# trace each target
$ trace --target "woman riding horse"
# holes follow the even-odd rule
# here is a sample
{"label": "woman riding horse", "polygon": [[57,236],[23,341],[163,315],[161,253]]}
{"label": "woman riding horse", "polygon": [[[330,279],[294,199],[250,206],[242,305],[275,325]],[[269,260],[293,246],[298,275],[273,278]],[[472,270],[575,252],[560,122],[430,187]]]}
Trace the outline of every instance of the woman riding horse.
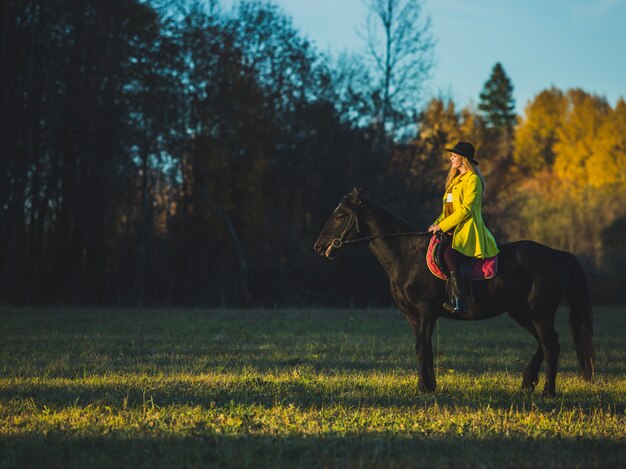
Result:
{"label": "woman riding horse", "polygon": [[569,322],[580,367],[585,379],[591,380],[594,372],[594,351],[592,339],[592,307],[585,275],[576,258],[570,253],[553,249],[535,242],[525,240],[501,245],[498,257],[498,273],[494,278],[474,283],[474,306],[466,313],[454,314],[441,307],[446,295],[444,283],[429,271],[425,258],[432,233],[418,233],[415,228],[380,205],[361,197],[360,191],[355,189],[339,201],[314,244],[315,251],[320,255],[330,259],[335,251],[346,247],[367,244],[389,276],[392,297],[398,307],[406,316],[416,339],[415,345],[420,389],[431,393],[436,387],[432,348],[432,333],[439,317],[457,320],[474,320],[487,319],[506,312],[519,324],[531,333],[537,341],[538,348],[523,373],[522,388],[531,392],[536,386],[541,365],[546,361],[544,394],[554,395],[558,360],[561,350],[554,324],[555,317],[559,304],[564,301],[569,305]]}

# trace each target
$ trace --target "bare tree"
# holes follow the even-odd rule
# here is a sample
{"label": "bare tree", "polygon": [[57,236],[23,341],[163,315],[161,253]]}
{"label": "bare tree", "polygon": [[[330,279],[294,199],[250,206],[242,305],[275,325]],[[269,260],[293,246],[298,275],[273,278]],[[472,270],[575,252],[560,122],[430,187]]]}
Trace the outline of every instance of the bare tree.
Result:
{"label": "bare tree", "polygon": [[374,77],[374,89],[372,95],[373,104],[376,112],[374,117],[379,129],[381,139],[387,136],[398,136],[406,122],[416,116],[416,108],[424,82],[428,77],[433,64],[434,41],[431,36],[430,19],[423,17],[421,0],[362,0],[368,9],[367,19],[361,34],[366,43],[367,57],[372,63],[372,73]]}

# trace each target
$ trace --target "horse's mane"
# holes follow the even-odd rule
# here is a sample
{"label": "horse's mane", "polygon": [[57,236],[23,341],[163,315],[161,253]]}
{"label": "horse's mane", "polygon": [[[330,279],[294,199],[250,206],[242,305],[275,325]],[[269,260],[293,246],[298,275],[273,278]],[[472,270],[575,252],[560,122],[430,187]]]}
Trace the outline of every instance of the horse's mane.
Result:
{"label": "horse's mane", "polygon": [[352,192],[348,194],[341,199],[340,204],[351,207],[353,211],[362,205],[364,214],[376,225],[378,234],[374,237],[384,236],[387,240],[395,238],[411,250],[415,248],[424,248],[427,246],[432,234],[425,231],[420,231],[412,224],[386,207],[362,194],[362,190],[354,188]]}
{"label": "horse's mane", "polygon": [[422,249],[426,248],[432,234],[425,231],[421,232],[412,224],[407,221],[403,218],[382,205],[364,197],[360,199],[362,203],[376,220],[381,223],[383,229],[386,233],[390,233],[404,234],[413,232],[413,234],[396,238],[407,247],[411,251],[417,248]]}
{"label": "horse's mane", "polygon": [[407,230],[405,231],[416,231],[416,227],[402,217],[393,212],[389,209],[378,203],[373,201],[367,197],[362,197],[361,200],[373,213],[383,216],[385,219],[385,221],[391,221],[395,224],[404,225],[401,227]]}

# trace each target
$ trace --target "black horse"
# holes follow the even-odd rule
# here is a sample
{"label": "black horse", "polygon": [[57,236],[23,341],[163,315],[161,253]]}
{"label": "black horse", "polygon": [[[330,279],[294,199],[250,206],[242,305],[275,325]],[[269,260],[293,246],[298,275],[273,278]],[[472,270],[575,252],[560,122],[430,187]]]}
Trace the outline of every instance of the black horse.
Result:
{"label": "black horse", "polygon": [[541,363],[546,360],[546,379],[543,393],[554,396],[558,359],[561,350],[554,324],[557,308],[564,299],[569,305],[570,315],[569,320],[579,363],[584,379],[590,381],[594,372],[594,350],[592,340],[592,308],[586,278],[576,258],[569,252],[559,251],[533,241],[518,241],[500,246],[498,273],[493,279],[473,282],[474,303],[467,314],[452,314],[442,308],[446,293],[445,282],[432,274],[427,267],[425,257],[431,233],[417,233],[415,228],[383,207],[361,197],[360,191],[355,189],[341,200],[326,223],[314,246],[317,253],[331,259],[334,251],[348,246],[368,243],[370,248],[389,276],[392,295],[398,308],[405,314],[416,338],[416,351],[420,391],[433,392],[436,388],[431,340],[434,327],[439,317],[463,320],[487,319],[506,312],[519,324],[533,334],[538,343],[538,349],[523,374],[522,388],[529,392],[533,391],[538,382]]}

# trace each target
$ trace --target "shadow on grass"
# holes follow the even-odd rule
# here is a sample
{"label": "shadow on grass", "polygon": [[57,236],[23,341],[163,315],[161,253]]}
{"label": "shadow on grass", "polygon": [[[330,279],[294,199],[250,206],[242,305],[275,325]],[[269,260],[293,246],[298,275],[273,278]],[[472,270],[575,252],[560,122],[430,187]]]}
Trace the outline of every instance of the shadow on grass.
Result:
{"label": "shadow on grass", "polygon": [[269,408],[278,405],[294,405],[301,408],[321,408],[331,406],[353,407],[406,408],[437,405],[470,410],[483,409],[487,407],[498,410],[519,409],[548,411],[575,410],[591,411],[608,408],[619,414],[626,411],[626,403],[613,393],[604,391],[599,384],[581,383],[583,388],[576,391],[566,391],[554,397],[543,397],[538,390],[531,394],[506,388],[501,384],[486,382],[478,376],[472,378],[466,385],[448,384],[433,394],[420,393],[416,388],[416,382],[404,380],[396,386],[382,386],[366,379],[329,383],[322,381],[308,380],[306,376],[286,381],[274,382],[258,375],[233,383],[214,381],[202,382],[171,381],[164,383],[139,379],[136,384],[96,384],[80,382],[55,385],[47,383],[6,385],[0,390],[0,401],[10,402],[31,401],[38,407],[61,408],[91,405],[109,406],[119,409],[122,405],[134,408],[144,405],[147,401],[158,406],[183,405],[210,407],[216,405],[220,407],[234,403],[244,405],[256,405]]}
{"label": "shadow on grass", "polygon": [[65,434],[10,436],[0,436],[0,467],[244,467],[491,467],[623,467],[626,462],[626,449],[624,443],[611,440],[562,438],[546,439],[518,439],[506,437],[479,438],[463,437],[427,437],[416,435],[367,434],[358,436],[270,436],[248,435],[235,436],[208,434],[199,431],[189,437],[147,436],[137,438],[114,434],[100,437],[75,437]]}
{"label": "shadow on grass", "polygon": [[[214,370],[251,367],[265,372],[295,366],[304,366],[316,370],[368,371],[411,370],[415,368],[414,340],[408,327],[397,311],[264,311],[185,313],[178,316],[168,311],[131,313],[126,311],[104,312],[102,317],[88,310],[85,314],[79,311],[46,315],[41,312],[23,312],[22,323],[14,314],[0,335],[4,350],[0,352],[0,375],[18,377],[44,376],[79,377],[85,374],[160,372],[170,374],[177,372],[198,373]],[[504,370],[521,374],[537,348],[533,337],[507,317],[501,316],[492,320],[478,323],[462,323],[442,320],[433,339],[437,366],[475,373]],[[626,371],[622,341],[625,321],[616,311],[599,316],[595,341],[598,352],[597,370],[608,375],[620,375]],[[577,372],[578,368],[565,317],[561,313],[559,327],[563,351],[558,372]]]}
{"label": "shadow on grass", "polygon": [[[443,321],[435,336],[439,389],[436,395],[418,394],[412,335],[398,311],[245,311],[194,313],[115,311],[60,311],[49,313],[37,310],[17,313],[0,312],[0,316],[8,320],[2,333],[3,349],[0,353],[0,376],[7,379],[0,389],[0,400],[33,399],[37,405],[59,406],[91,404],[118,405],[125,399],[139,405],[147,396],[158,405],[180,404],[207,405],[214,402],[218,405],[232,401],[270,406],[278,402],[302,406],[343,405],[408,406],[437,403],[474,408],[491,407],[507,409],[514,404],[537,401],[551,408],[559,406],[569,409],[609,406],[621,412],[626,406],[623,399],[603,390],[602,385],[585,385],[576,393],[565,393],[552,400],[517,394],[522,371],[536,349],[533,338],[508,318],[500,317],[480,324]],[[612,378],[623,376],[625,363],[623,342],[624,318],[620,310],[604,312],[600,326],[597,344],[603,358],[599,363],[606,376]],[[370,372],[406,377],[395,387],[345,380],[332,386],[314,375],[320,373],[332,377],[343,375],[361,376]],[[563,349],[556,386],[559,390],[561,372],[578,372],[564,313],[559,318]],[[230,383],[206,381],[194,384],[174,379],[177,374],[196,375],[226,372],[241,373],[247,369],[254,370],[250,377]],[[139,380],[128,385],[90,384],[81,378],[89,375],[137,375]],[[506,371],[516,380],[515,389],[504,383],[489,384],[479,379],[482,373]],[[450,369],[473,376],[472,382],[446,384],[444,370]],[[299,371],[301,377],[277,383],[265,378],[264,373],[290,373]],[[69,379],[62,386],[46,383],[53,377]],[[158,381],[160,376],[170,379],[165,384]]]}

